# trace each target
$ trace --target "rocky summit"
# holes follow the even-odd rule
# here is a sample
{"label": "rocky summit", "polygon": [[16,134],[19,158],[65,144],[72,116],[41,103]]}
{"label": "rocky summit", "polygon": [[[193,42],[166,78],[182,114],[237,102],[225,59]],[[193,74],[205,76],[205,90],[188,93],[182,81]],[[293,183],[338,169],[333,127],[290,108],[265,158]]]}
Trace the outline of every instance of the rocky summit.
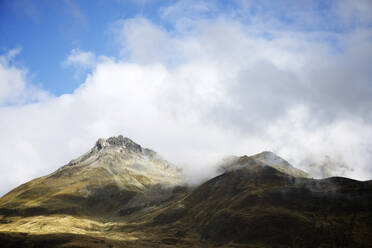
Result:
{"label": "rocky summit", "polygon": [[190,187],[186,185],[181,169],[167,161],[155,152],[136,143],[128,138],[119,136],[106,139],[99,139],[88,152],[66,164],[53,173],[33,180],[14,189],[0,199],[0,247],[7,247],[372,247],[372,181],[362,182],[346,178],[336,177],[317,180],[310,178],[307,173],[294,167],[287,161],[271,152],[264,152],[251,156],[231,156],[219,164],[219,175],[197,186]]}

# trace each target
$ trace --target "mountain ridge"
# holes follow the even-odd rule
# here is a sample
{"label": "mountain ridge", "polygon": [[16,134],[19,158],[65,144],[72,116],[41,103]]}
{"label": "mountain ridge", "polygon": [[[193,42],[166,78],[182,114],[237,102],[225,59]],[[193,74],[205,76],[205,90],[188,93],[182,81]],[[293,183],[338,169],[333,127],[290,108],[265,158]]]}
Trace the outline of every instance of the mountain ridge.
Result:
{"label": "mountain ridge", "polygon": [[231,156],[227,157],[220,167],[219,166],[218,171],[222,173],[239,168],[254,164],[262,166],[268,166],[280,171],[286,174],[297,177],[303,177],[308,178],[309,174],[303,171],[292,166],[290,163],[274,153],[270,151],[265,151],[260,153],[249,156],[245,155],[241,156]]}
{"label": "mountain ridge", "polygon": [[144,148],[130,139],[121,136],[99,139],[89,151],[50,174],[33,180],[14,189],[0,199],[0,242],[6,247],[178,247],[369,247],[372,243],[370,235],[372,228],[372,181],[363,182],[339,177],[318,180],[309,178],[306,173],[293,167],[287,161],[271,152],[264,152],[250,156],[231,157],[219,166],[220,174],[195,187],[186,186],[181,170],[150,149]]}
{"label": "mountain ridge", "polygon": [[[147,199],[138,199],[145,204],[152,201],[162,200],[169,196],[167,187],[173,187],[182,183],[182,176],[178,168],[162,158],[153,151],[142,147],[131,140],[122,136],[99,139],[91,150],[48,175],[33,180],[16,188],[1,198],[0,207],[21,210],[35,208],[44,208],[53,213],[65,213],[78,215],[82,214],[95,215],[97,211],[102,213],[115,211],[120,213],[122,206],[118,211],[117,200],[122,205],[126,204],[132,209],[142,202],[132,203],[141,195]],[[92,211],[86,211],[92,203],[104,199],[107,205],[96,208]],[[107,199],[107,195],[115,195],[117,198]],[[151,197],[146,192],[153,192]]]}

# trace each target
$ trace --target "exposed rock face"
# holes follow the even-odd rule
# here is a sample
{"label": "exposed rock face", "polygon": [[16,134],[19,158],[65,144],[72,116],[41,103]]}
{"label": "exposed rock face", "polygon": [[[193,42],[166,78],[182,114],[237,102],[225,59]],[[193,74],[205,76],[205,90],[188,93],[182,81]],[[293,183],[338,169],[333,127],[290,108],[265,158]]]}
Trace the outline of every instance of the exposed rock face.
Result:
{"label": "exposed rock face", "polygon": [[142,152],[142,147],[134,142],[130,139],[126,137],[125,138],[121,135],[117,136],[119,137],[111,137],[106,140],[101,139],[100,138],[101,144],[103,140],[104,145],[115,146],[117,146],[122,147],[134,152]]}
{"label": "exposed rock face", "polygon": [[129,154],[132,153],[141,154],[150,158],[158,157],[159,161],[163,159],[153,151],[147,148],[142,148],[141,146],[130,139],[121,135],[120,135],[116,137],[115,136],[105,139],[101,138],[97,140],[94,147],[87,153],[83,155],[78,158],[73,160],[67,164],[71,166],[82,162],[100,153],[106,152],[110,150]]}

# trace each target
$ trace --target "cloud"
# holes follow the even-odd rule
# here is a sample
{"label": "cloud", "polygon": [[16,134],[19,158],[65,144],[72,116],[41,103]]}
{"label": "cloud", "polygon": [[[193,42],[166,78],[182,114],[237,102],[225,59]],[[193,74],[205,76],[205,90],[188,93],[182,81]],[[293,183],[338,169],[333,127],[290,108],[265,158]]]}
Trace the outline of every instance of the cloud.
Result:
{"label": "cloud", "polygon": [[213,10],[217,10],[217,9],[214,2],[212,1],[200,1],[186,0],[183,0],[179,1],[174,4],[166,6],[160,9],[160,13],[161,17],[167,20],[176,20],[180,18],[182,15],[182,18],[187,18],[200,17],[201,15],[205,15],[210,14]]}
{"label": "cloud", "polygon": [[304,106],[299,106],[290,111],[285,118],[279,119],[271,125],[268,125],[266,131],[276,148],[272,149],[299,167],[304,169],[310,173],[313,177],[320,178],[332,176],[345,176],[362,180],[366,180],[371,178],[372,169],[369,162],[372,158],[371,143],[369,140],[372,136],[372,128],[370,124],[360,118],[347,118],[325,123],[320,118],[315,118],[309,109]]}
{"label": "cloud", "polygon": [[[121,50],[122,57],[125,57],[139,63],[152,63],[157,61],[165,56],[169,56],[169,59],[175,56],[170,54],[171,48],[167,46],[172,44],[167,44],[168,38],[164,29],[155,25],[145,18],[133,18],[135,19],[123,20],[118,21],[115,25],[114,30],[117,42]],[[148,42],[150,38],[152,42]]]}
{"label": "cloud", "polygon": [[71,67],[75,69],[75,78],[79,78],[84,72],[86,72],[95,67],[96,64],[98,59],[94,53],[90,51],[83,51],[78,48],[70,50],[70,53],[63,62],[62,65],[65,67]]}
{"label": "cloud", "polygon": [[20,53],[21,49],[19,48],[15,49],[9,50],[7,54],[0,56],[0,105],[15,104],[23,104],[32,101],[37,101],[44,98],[48,97],[48,94],[46,92],[35,86],[27,83],[27,70],[23,68],[18,67],[12,63],[15,56]]}
{"label": "cloud", "polygon": [[[234,154],[239,155],[256,153],[266,150],[272,150],[300,168],[311,172],[316,177],[335,175],[348,176],[363,180],[371,178],[372,117],[371,73],[368,67],[372,61],[371,30],[364,28],[349,29],[342,33],[316,30],[300,32],[296,24],[291,30],[286,22],[286,28],[278,28],[277,23],[259,22],[260,17],[251,23],[233,15],[224,14],[212,17],[196,17],[184,26],[177,24],[168,29],[143,17],[121,20],[116,22],[114,31],[121,54],[116,58],[99,59],[91,52],[72,50],[65,63],[78,68],[90,68],[84,82],[72,93],[40,100],[31,104],[0,106],[0,129],[2,133],[0,148],[3,154],[0,158],[2,181],[1,188],[3,192],[24,181],[50,172],[89,149],[98,138],[122,134],[145,146],[153,149],[183,167],[191,182],[196,182],[215,173],[213,162],[225,155]],[[21,68],[6,66],[18,72]]]}
{"label": "cloud", "polygon": [[100,56],[96,56],[95,52],[89,51],[84,51],[79,48],[75,48],[70,51],[66,58],[62,63],[62,66],[66,68],[70,68],[74,69],[74,77],[77,79],[81,79],[81,77],[85,76],[90,72],[100,63],[104,63],[111,60],[110,58],[102,55]]}
{"label": "cloud", "polygon": [[94,53],[89,51],[85,52],[80,50],[81,49],[72,49],[70,53],[64,62],[64,64],[68,66],[72,66],[81,68],[86,69],[94,67],[96,63],[96,57]]}

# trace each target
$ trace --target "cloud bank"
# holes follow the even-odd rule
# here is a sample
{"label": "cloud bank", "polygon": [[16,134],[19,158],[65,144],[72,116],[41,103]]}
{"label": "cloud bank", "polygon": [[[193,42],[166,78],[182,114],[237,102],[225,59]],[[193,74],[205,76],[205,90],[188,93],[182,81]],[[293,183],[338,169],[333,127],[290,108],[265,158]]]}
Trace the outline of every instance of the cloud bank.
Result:
{"label": "cloud bank", "polygon": [[[155,150],[184,169],[190,179],[194,183],[215,173],[213,163],[225,155],[248,155],[266,150],[272,150],[299,168],[309,172],[315,177],[338,175],[363,180],[372,178],[372,82],[372,72],[369,67],[372,63],[372,34],[368,15],[360,15],[357,19],[351,18],[365,9],[360,7],[343,10],[342,4],[353,4],[340,1],[331,10],[347,29],[343,32],[328,30],[315,23],[311,24],[312,30],[300,30],[297,23],[278,21],[274,13],[270,13],[271,19],[263,21],[268,14],[263,6],[249,21],[242,17],[251,2],[241,1],[242,7],[227,14],[218,13],[215,5],[211,6],[203,2],[189,8],[200,11],[198,16],[192,10],[179,18],[179,6],[186,6],[183,1],[161,10],[160,16],[174,25],[169,29],[143,17],[119,20],[112,27],[113,36],[118,47],[119,57],[96,60],[95,52],[74,50],[68,56],[65,63],[78,68],[91,68],[84,81],[72,94],[39,98],[35,101],[20,96],[29,94],[33,96],[32,84],[27,82],[27,71],[9,63],[11,55],[1,57],[0,72],[0,128],[1,132],[0,149],[2,153],[0,160],[0,189],[2,193],[25,181],[51,172],[89,149],[98,138],[121,134],[129,137],[140,144]],[[211,17],[204,14],[211,9],[215,12]],[[314,13],[303,13],[302,17],[309,17]],[[13,104],[22,99],[22,104]]]}

